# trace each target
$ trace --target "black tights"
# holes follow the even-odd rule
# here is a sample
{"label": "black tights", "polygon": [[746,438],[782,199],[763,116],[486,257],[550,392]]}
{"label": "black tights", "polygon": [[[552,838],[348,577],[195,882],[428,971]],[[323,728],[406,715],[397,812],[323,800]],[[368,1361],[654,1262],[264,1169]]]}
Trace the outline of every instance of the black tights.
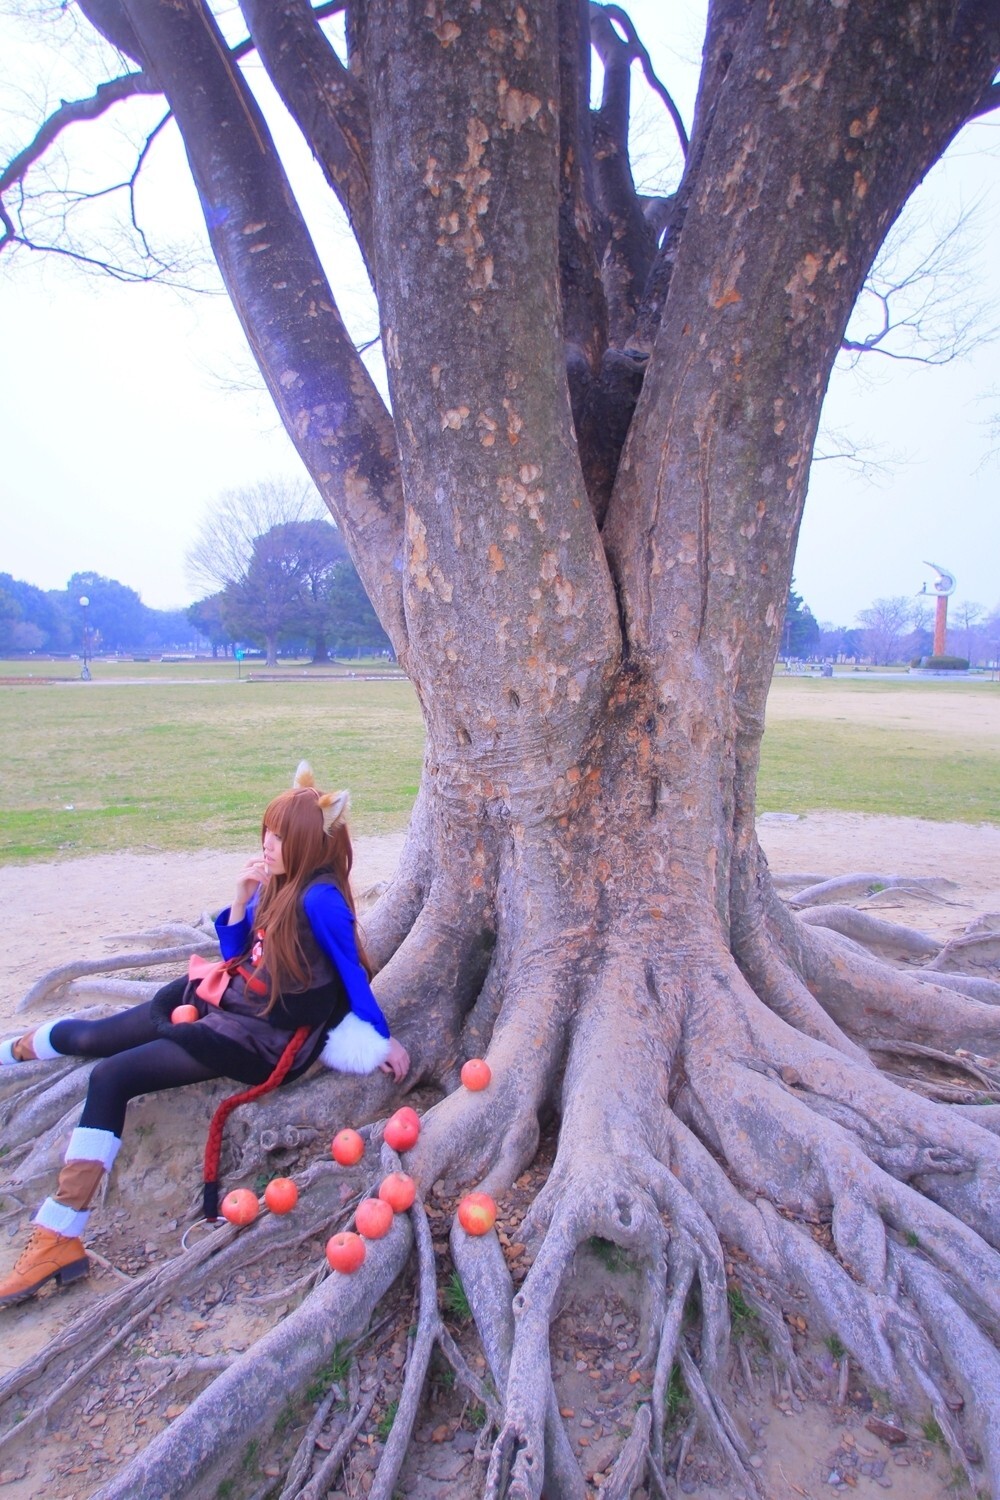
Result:
{"label": "black tights", "polygon": [[209,1080],[222,1075],[195,1059],[177,1043],[162,1037],[150,1016],[151,1003],[146,1002],[119,1014],[92,1022],[73,1018],[58,1022],[50,1031],[50,1043],[59,1054],[102,1059],[92,1071],[80,1125],[122,1135],[128,1102],[137,1096]]}

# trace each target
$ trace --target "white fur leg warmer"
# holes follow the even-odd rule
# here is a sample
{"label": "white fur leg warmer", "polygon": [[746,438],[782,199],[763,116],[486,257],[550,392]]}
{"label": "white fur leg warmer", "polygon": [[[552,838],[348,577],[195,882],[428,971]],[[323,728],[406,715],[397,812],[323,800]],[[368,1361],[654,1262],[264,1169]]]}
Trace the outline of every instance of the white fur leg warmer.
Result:
{"label": "white fur leg warmer", "polygon": [[384,1037],[369,1023],[350,1013],[335,1027],[329,1031],[321,1056],[324,1065],[335,1070],[358,1074],[370,1073],[388,1057],[389,1039]]}

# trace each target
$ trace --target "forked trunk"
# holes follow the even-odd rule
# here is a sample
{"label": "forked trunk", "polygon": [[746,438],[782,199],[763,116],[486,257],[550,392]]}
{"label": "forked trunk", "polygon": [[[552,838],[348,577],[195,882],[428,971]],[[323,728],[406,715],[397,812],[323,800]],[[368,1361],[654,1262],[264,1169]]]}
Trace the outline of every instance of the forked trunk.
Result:
{"label": "forked trunk", "polygon": [[[676,1361],[699,1414],[748,1491],[758,1483],[720,1395],[727,1351],[726,1254],[740,1254],[746,1292],[782,1361],[796,1365],[780,1301],[794,1287],[893,1401],[932,1410],[957,1455],[964,1453],[943,1391],[951,1380],[974,1412],[990,1482],[1000,1495],[997,1127],[899,1086],[873,1064],[913,1041],[950,1065],[1000,1047],[1000,1008],[885,972],[831,935],[797,923],[777,901],[753,831],[758,755],[820,408],[844,328],[869,265],[902,204],[963,123],[983,107],[1000,57],[1000,14],[992,0],[917,0],[905,6],[849,0],[728,0],[710,4],[703,73],[683,178],[649,234],[626,167],[630,46],[616,8],[594,22],[607,80],[595,137],[587,115],[590,8],[581,0],[350,0],[347,67],[332,55],[302,0],[243,6],[252,35],[358,232],[378,293],[392,416],[351,346],[258,108],[200,0],[123,0],[183,135],[220,268],[284,423],[337,521],[422,706],[428,738],[423,777],[399,874],[367,924],[381,999],[414,1056],[414,1075],[443,1090],[410,1163],[424,1185],[444,1176],[507,1186],[533,1157],[544,1112],[560,1113],[557,1160],[525,1226],[536,1258],[518,1295],[473,1297],[485,1344],[497,1350],[503,1412],[486,1487],[488,1496],[581,1496],[584,1484],[556,1414],[548,1336],[559,1285],[582,1238],[599,1233],[637,1251],[645,1270],[652,1383],[647,1460],[654,1490],[665,1494],[664,1391]],[[486,1096],[454,1089],[460,1056],[488,1050],[494,1081]],[[696,1358],[682,1324],[695,1285],[702,1319]],[[470,1287],[483,1270],[459,1238],[455,1251]],[[934,1340],[934,1309],[945,1309],[948,1333]],[[390,1494],[398,1466],[379,1477],[377,1494]],[[388,1087],[379,1079],[367,1097],[376,1112]]]}

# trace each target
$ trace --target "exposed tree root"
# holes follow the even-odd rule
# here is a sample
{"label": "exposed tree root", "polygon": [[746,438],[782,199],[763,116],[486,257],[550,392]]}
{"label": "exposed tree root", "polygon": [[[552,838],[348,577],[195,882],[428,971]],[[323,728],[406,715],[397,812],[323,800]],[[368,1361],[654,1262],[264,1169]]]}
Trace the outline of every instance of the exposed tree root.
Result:
{"label": "exposed tree root", "polygon": [[828,927],[871,949],[876,949],[890,958],[903,960],[933,958],[940,952],[941,944],[926,934],[883,921],[848,905],[836,904],[813,908],[802,913],[801,920],[808,925]]}
{"label": "exposed tree root", "polygon": [[744,915],[734,920],[732,935],[735,953],[747,980],[781,1018],[797,1030],[831,1046],[863,1065],[868,1063],[867,1054],[827,1012],[804,982],[795,967],[772,941],[765,922],[754,903]]}
{"label": "exposed tree root", "polygon": [[362,1401],[355,1399],[353,1415],[332,1449],[309,1482],[299,1492],[300,1500],[323,1500],[352,1445],[369,1415],[375,1400],[374,1390]]}
{"label": "exposed tree root", "polygon": [[[30,1116],[39,1097],[46,1096],[41,1113],[34,1115],[29,1134],[33,1134],[36,1126],[60,1117],[66,1106],[55,1104],[56,1091],[68,1077],[73,1077],[72,1089],[79,1090],[81,1064],[76,1059],[65,1059],[24,1063],[0,1071],[0,1126],[7,1130],[16,1118],[19,1129],[22,1122]],[[15,1144],[17,1140],[5,1138],[5,1144]],[[75,1096],[83,1097],[79,1091]]]}
{"label": "exposed tree root", "polygon": [[286,1403],[296,1397],[338,1342],[358,1334],[367,1323],[371,1311],[399,1273],[407,1257],[412,1237],[407,1216],[398,1216],[388,1236],[372,1244],[362,1268],[352,1276],[333,1275],[201,1393],[182,1414],[94,1496],[104,1500],[164,1500],[163,1475],[169,1475],[170,1493],[179,1497],[195,1490],[209,1476],[223,1478],[226,1451],[232,1458],[253,1435],[269,1431]]}
{"label": "exposed tree root", "polygon": [[926,970],[914,974],[888,969],[868,956],[852,952],[836,934],[803,928],[802,956],[808,982],[834,1019],[841,1015],[845,1024],[861,1028],[871,1040],[909,1039],[946,1050],[958,1044],[985,1056],[1000,1052],[1000,1011],[994,1006],[933,982]]}
{"label": "exposed tree root", "polygon": [[951,971],[968,966],[985,969],[994,975],[1000,974],[1000,932],[987,932],[968,935],[954,939],[947,943],[927,966],[929,970]]}
{"label": "exposed tree root", "polygon": [[[335,1402],[344,1401],[344,1392],[337,1383],[333,1383],[326,1395],[319,1404],[296,1451],[285,1477],[285,1483],[278,1500],[292,1500],[299,1494],[312,1462],[316,1441],[322,1432]],[[352,1373],[356,1378],[356,1364],[352,1369]]]}
{"label": "exposed tree root", "polygon": [[644,1404],[637,1409],[632,1429],[602,1487],[602,1500],[628,1500],[641,1483],[647,1470],[651,1424],[650,1405]]}
{"label": "exposed tree root", "polygon": [[943,972],[935,969],[933,981],[938,988],[949,989],[968,996],[985,1004],[1000,1005],[1000,983],[986,978],[964,974]]}
{"label": "exposed tree root", "polygon": [[[936,1345],[963,1395],[967,1407],[977,1413],[977,1427],[985,1450],[986,1466],[994,1496],[1000,1493],[1000,1377],[995,1344],[984,1337],[982,1331],[950,1294],[947,1279],[917,1253],[899,1251],[902,1283],[928,1325],[934,1328]],[[955,1436],[953,1424],[948,1418],[946,1404],[936,1392],[934,1415],[948,1437],[953,1451],[967,1473],[974,1493],[978,1484],[978,1476],[971,1471],[965,1445]]]}
{"label": "exposed tree root", "polygon": [[438,1311],[434,1258],[430,1232],[422,1203],[418,1197],[413,1206],[411,1216],[418,1259],[419,1307],[416,1331],[410,1350],[403,1386],[396,1413],[369,1495],[376,1500],[391,1500],[409,1445],[434,1347],[439,1344],[459,1380],[484,1407],[491,1425],[499,1426],[499,1410],[493,1396],[469,1368],[441,1321]]}
{"label": "exposed tree root", "polygon": [[3,1125],[0,1129],[0,1145],[6,1146],[8,1152],[17,1146],[37,1144],[74,1110],[79,1113],[94,1062],[73,1062],[68,1065],[57,1062],[29,1062],[10,1069],[10,1073],[43,1070],[43,1076],[26,1091],[27,1096],[21,1106],[15,1098],[3,1109]]}
{"label": "exposed tree root", "polygon": [[[209,937],[201,933],[198,941],[171,948],[149,948],[123,955],[62,965],[40,978],[16,1005],[15,1011],[22,1012],[38,1007],[44,1003],[61,1001],[74,991],[72,982],[86,976],[106,975],[120,971],[142,969],[163,965],[185,965],[192,952],[208,957],[218,955],[218,943],[214,933]],[[126,989],[119,988],[118,993],[132,994],[137,986],[128,985]],[[106,984],[98,987],[103,990],[111,988]]]}
{"label": "exposed tree root", "polygon": [[[913,1173],[914,1188],[878,1168],[840,1126],[832,1136],[817,1121],[812,1125],[774,1084],[760,1083],[752,1104],[724,1119],[707,1097],[720,1087],[718,1051],[714,1053],[710,1072],[696,1088],[701,1100],[692,1113],[701,1135],[706,1111],[716,1123],[716,1146],[742,1178],[769,1183],[769,1194],[798,1216],[819,1220],[832,1209],[831,1229],[838,1260],[833,1260],[795,1221],[778,1218],[769,1202],[758,1200],[770,1249],[777,1251],[786,1283],[806,1290],[825,1325],[834,1329],[864,1369],[905,1407],[929,1398],[927,1358],[937,1334],[936,1320],[906,1313],[893,1267],[901,1244],[919,1245],[923,1265],[946,1268],[954,1295],[979,1326],[1000,1329],[1000,1299],[994,1296],[1000,1259],[956,1214],[995,1239],[998,1229],[997,1148],[984,1146],[985,1131],[965,1141],[966,1159],[949,1167],[946,1159],[928,1160],[925,1174]],[[728,1185],[722,1188],[728,1233],[766,1270],[761,1237],[741,1207],[736,1214]],[[876,1094],[865,1113],[885,1132],[892,1133],[883,1102],[890,1085],[876,1076],[856,1080],[858,1089],[873,1087]],[[918,1110],[936,1110],[928,1140],[951,1119],[939,1106],[914,1104],[900,1090],[897,1121]],[[948,1202],[939,1174],[955,1170],[961,1185],[947,1212],[922,1194],[928,1192]],[[971,1204],[965,1179],[977,1161],[981,1181],[980,1212]],[[778,1161],[793,1139],[798,1170],[795,1180],[786,1173],[791,1160]],[[996,1348],[981,1340],[994,1380],[1000,1376]],[[755,1117],[763,1106],[782,1127],[766,1131]],[[759,1159],[754,1166],[746,1157],[747,1139],[755,1141]],[[819,1060],[823,1072],[841,1072],[842,1063]],[[989,1408],[977,1411],[977,1423],[993,1420]],[[877,1155],[870,1135],[863,1145]],[[699,1163],[699,1180],[705,1179],[705,1161]]]}
{"label": "exposed tree root", "polygon": [[883,889],[922,895],[926,899],[942,899],[947,891],[955,890],[955,882],[939,877],[911,877],[873,873],[854,873],[808,885],[785,898],[795,907],[804,907],[839,901],[851,896],[868,896]]}
{"label": "exposed tree root", "polygon": [[[0,1380],[0,1407],[62,1361],[72,1359],[68,1389],[80,1379],[77,1365],[82,1359],[95,1366],[127,1336],[128,1328],[116,1323],[121,1316],[146,1318],[181,1287],[193,1293],[201,1283],[247,1265],[260,1256],[272,1255],[283,1246],[311,1238],[338,1213],[346,1217],[347,1208],[339,1201],[344,1174],[331,1163],[319,1163],[299,1179],[304,1192],[308,1192],[311,1209],[305,1223],[300,1215],[293,1221],[266,1214],[249,1234],[239,1235],[230,1226],[220,1223],[207,1235],[180,1254],[138,1279],[125,1278],[127,1285],[94,1303],[18,1369]],[[0,1439],[0,1446],[27,1430],[23,1415]]]}
{"label": "exposed tree root", "polygon": [[[939,944],[824,898],[799,921],[765,890],[733,911],[731,947],[687,949],[655,928],[586,969],[558,892],[492,935],[485,897],[460,898],[455,880],[427,880],[428,864],[384,929],[413,920],[379,978],[380,991],[404,1018],[430,1003],[440,1024],[417,1067],[450,1090],[430,1111],[406,1166],[425,1188],[442,1178],[502,1191],[533,1161],[545,1112],[557,1108],[561,1123],[555,1162],[520,1231],[535,1255],[517,1290],[494,1234],[473,1241],[454,1225],[450,1242],[499,1400],[468,1367],[438,1314],[433,1248],[422,1201],[376,1245],[356,1277],[299,1275],[261,1301],[306,1295],[300,1306],[213,1380],[176,1421],[98,1493],[102,1500],[188,1494],[218,1480],[244,1439],[268,1429],[337,1343],[359,1332],[416,1243],[419,1309],[396,1414],[370,1494],[388,1500],[396,1491],[435,1346],[440,1348],[496,1432],[482,1493],[492,1500],[583,1500],[588,1488],[559,1410],[550,1357],[550,1330],[580,1245],[595,1235],[622,1247],[636,1261],[643,1289],[643,1362],[651,1371],[650,1399],[638,1406],[630,1435],[605,1475],[604,1493],[621,1500],[645,1479],[651,1494],[674,1494],[672,1477],[700,1431],[747,1494],[763,1492],[725,1391],[731,1346],[727,1261],[738,1261],[740,1291],[773,1355],[776,1386],[807,1387],[783,1310],[801,1302],[900,1409],[929,1411],[973,1484],[986,1472],[1000,1497],[1000,1103],[961,1108],[926,1097],[973,1102],[1000,1093],[1000,1010],[958,988],[993,981],[889,969],[868,948],[903,962],[924,961]],[[340,1170],[317,1164],[307,1223],[266,1220],[242,1237],[226,1231],[105,1299],[0,1388],[0,1401],[49,1383],[28,1414],[0,1437],[0,1451],[41,1426],[87,1374],[183,1280],[186,1289],[327,1228],[342,1211]],[[273,1153],[315,1148],[331,1128],[380,1113],[393,1095],[388,1080],[314,1076],[272,1098],[233,1140],[244,1179]],[[83,1091],[87,1070],[42,1063],[19,1069],[20,1090],[6,1085],[8,1127],[31,1152],[18,1175],[35,1175]],[[315,1415],[285,1480],[285,1500],[316,1500],[335,1479],[376,1398],[370,1390],[308,1481],[315,1441],[331,1416],[329,1398]],[[492,1086],[480,1095],[454,1086],[459,1036],[472,1015],[488,1031]],[[667,1390],[679,1371],[693,1412],[685,1429],[667,1440]],[[740,1344],[732,1358],[748,1386],[754,1377]],[[838,1397],[846,1396],[848,1356],[839,1361]],[[382,1136],[372,1126],[364,1169]],[[991,955],[989,932],[970,952]]]}
{"label": "exposed tree root", "polygon": [[[945,1049],[959,1045],[986,1056],[1000,1050],[1000,1010],[932,982],[927,971],[907,972],[892,969],[838,934],[799,922],[777,898],[763,891],[758,914],[768,941],[774,945],[839,1027],[864,1044],[898,1038]],[[748,918],[738,929],[734,925],[734,952],[743,965],[743,932],[754,929]],[[746,964],[751,977],[754,964]]]}

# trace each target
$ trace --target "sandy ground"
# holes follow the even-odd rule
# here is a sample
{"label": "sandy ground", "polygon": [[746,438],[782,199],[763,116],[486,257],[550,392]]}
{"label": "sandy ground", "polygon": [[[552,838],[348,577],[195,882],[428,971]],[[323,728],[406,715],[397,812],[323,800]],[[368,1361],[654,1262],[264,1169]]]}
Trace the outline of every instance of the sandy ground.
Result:
{"label": "sandy ground", "polygon": [[[62,964],[81,959],[91,960],[143,946],[120,941],[171,921],[195,923],[203,913],[229,904],[233,882],[242,862],[238,853],[205,850],[182,854],[111,854],[71,861],[0,867],[0,907],[8,912],[9,940],[0,987],[0,1024],[12,1014],[26,991],[42,974]],[[358,840],[355,849],[354,888],[357,893],[393,875],[403,844],[403,834]],[[51,1008],[36,1013],[41,1016],[58,1013]]]}
{"label": "sandy ground", "polygon": [[[58,964],[142,945],[120,940],[170,920],[192,921],[227,902],[240,858],[229,851],[166,855],[130,854],[0,869],[0,901],[7,915],[6,961],[0,986],[0,1036],[21,1029],[15,1008],[32,982]],[[945,938],[959,934],[977,914],[1000,911],[1000,828],[828,813],[799,816],[775,813],[760,818],[759,834],[774,873],[820,878],[861,871],[873,875],[945,876],[956,883],[943,902],[904,897],[878,914]],[[743,1415],[769,1497],[809,1497],[851,1491],[870,1500],[889,1488],[909,1500],[940,1500],[969,1492],[952,1487],[954,1475],[945,1454],[912,1432],[906,1445],[891,1449],[868,1430],[872,1401],[860,1388],[843,1408],[835,1405],[836,1373],[819,1339],[811,1340],[813,1366],[820,1371],[820,1395],[800,1401],[794,1391],[772,1396],[767,1389]],[[103,1458],[91,1428],[106,1422],[126,1453],[171,1416],[150,1408],[149,1426],[138,1426],[123,1383],[110,1399],[96,1392],[36,1453],[0,1463],[3,1500],[29,1500],[43,1492],[58,1500],[81,1500],[98,1486],[113,1452]],[[613,1303],[613,1289],[605,1275],[553,1341],[561,1405],[574,1415],[571,1432],[582,1463],[591,1454],[588,1471],[598,1463],[603,1421],[607,1443],[620,1441],[592,1382],[591,1325],[619,1324],[634,1344],[628,1310]],[[153,1192],[165,1165],[148,1154],[159,1133],[153,1128],[141,1148],[130,1141],[124,1168],[98,1215],[98,1243],[112,1262],[122,1264],[172,1252],[157,1224],[182,1201],[176,1188],[155,1214],[137,1212],[133,1196],[137,1180]],[[0,1371],[9,1369],[53,1337],[85,1299],[111,1289],[105,1272],[79,1288],[6,1311]],[[457,1446],[456,1442],[419,1441],[401,1493],[409,1500],[469,1500],[470,1458]],[[246,1347],[247,1307],[236,1288],[236,1301],[226,1316],[207,1307],[192,1327],[205,1330],[203,1352]],[[400,854],[402,835],[357,841],[356,886],[359,892],[391,875]],[[730,1500],[734,1493],[714,1465],[697,1460],[680,1489],[704,1500]],[[0,1238],[5,1265],[20,1237],[20,1226],[11,1221]],[[64,1008],[52,1006],[24,1017],[23,1025]],[[608,1311],[597,1318],[597,1292],[605,1297]]]}
{"label": "sandy ground", "polygon": [[[128,945],[111,941],[171,921],[195,921],[204,912],[227,904],[240,859],[237,854],[200,851],[186,854],[117,854],[55,863],[0,867],[0,907],[7,915],[6,957],[0,981],[0,1022],[10,1016],[30,985],[42,974],[60,964],[83,958],[96,959],[111,951],[128,951]],[[1000,911],[1000,826],[935,823],[917,819],[821,812],[807,815],[765,814],[758,825],[762,844],[776,875],[794,872],[825,877],[860,871],[876,874],[943,875],[957,883],[948,906],[924,903],[881,910],[886,919],[904,921],[941,936],[955,935],[977,912]],[[391,877],[402,846],[402,834],[356,841],[355,891]]]}

